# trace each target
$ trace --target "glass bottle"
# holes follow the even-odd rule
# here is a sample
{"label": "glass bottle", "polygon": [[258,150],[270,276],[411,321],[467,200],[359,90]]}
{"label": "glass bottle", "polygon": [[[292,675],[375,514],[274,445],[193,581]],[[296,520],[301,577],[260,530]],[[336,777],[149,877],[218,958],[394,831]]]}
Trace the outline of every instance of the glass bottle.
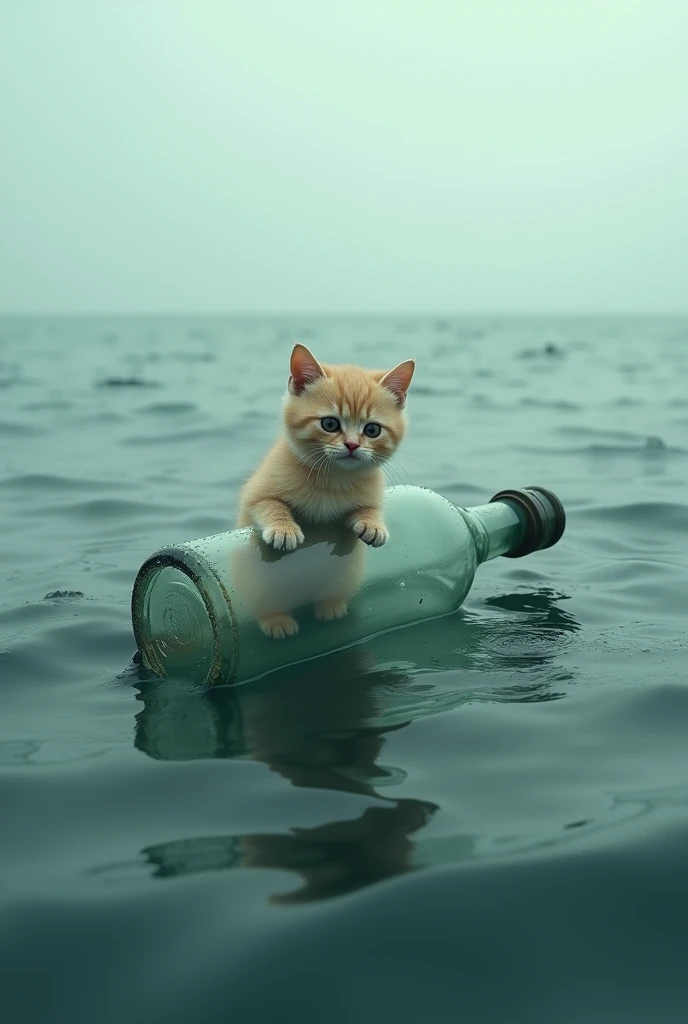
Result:
{"label": "glass bottle", "polygon": [[[519,557],[556,544],[565,529],[565,512],[557,497],[542,487],[501,491],[486,505],[461,509],[440,495],[426,488],[397,486],[386,490],[383,512],[391,537],[383,547],[369,548],[345,526],[303,527],[305,542],[293,552],[279,552],[266,546],[251,527],[160,549],[142,564],[131,595],[133,627],[142,664],[161,678],[180,678],[202,685],[240,682],[365,640],[377,634],[448,614],[459,608],[469,592],[478,565],[498,556]],[[278,639],[265,635],[259,623],[282,616],[292,619],[298,632]]]}

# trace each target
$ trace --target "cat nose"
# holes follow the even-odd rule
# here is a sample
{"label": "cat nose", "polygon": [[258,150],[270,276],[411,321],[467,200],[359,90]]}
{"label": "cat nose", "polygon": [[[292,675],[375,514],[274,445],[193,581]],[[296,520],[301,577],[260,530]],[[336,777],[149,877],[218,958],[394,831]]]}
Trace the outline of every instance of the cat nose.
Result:
{"label": "cat nose", "polygon": [[355,442],[345,441],[345,445],[349,451],[349,452],[353,452],[360,447],[360,444]]}

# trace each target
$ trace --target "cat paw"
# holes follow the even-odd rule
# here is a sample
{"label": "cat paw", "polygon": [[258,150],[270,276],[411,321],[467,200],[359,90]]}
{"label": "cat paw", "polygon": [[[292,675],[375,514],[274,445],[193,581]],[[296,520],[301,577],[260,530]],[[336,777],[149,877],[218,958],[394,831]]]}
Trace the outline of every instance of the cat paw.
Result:
{"label": "cat paw", "polygon": [[373,547],[379,547],[385,544],[389,538],[389,534],[385,526],[380,522],[359,520],[351,524],[352,531],[365,543]]}
{"label": "cat paw", "polygon": [[314,613],[316,618],[323,621],[329,621],[342,618],[347,614],[348,607],[346,601],[334,598],[329,598],[317,602],[314,606]]}
{"label": "cat paw", "polygon": [[288,636],[292,636],[298,633],[299,626],[296,620],[287,614],[274,614],[260,619],[259,624],[262,631],[266,636],[276,639],[283,639]]}
{"label": "cat paw", "polygon": [[266,528],[262,533],[262,540],[268,545],[273,547],[278,550],[294,551],[299,544],[304,542],[304,534],[295,523],[292,528],[284,529]]}

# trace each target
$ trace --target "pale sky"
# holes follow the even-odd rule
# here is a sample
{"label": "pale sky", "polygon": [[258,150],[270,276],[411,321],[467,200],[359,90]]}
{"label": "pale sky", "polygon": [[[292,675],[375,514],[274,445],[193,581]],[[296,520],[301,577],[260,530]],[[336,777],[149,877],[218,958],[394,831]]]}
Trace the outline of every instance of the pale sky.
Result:
{"label": "pale sky", "polygon": [[240,0],[0,0],[0,312],[44,312],[678,312],[688,310],[688,0]]}

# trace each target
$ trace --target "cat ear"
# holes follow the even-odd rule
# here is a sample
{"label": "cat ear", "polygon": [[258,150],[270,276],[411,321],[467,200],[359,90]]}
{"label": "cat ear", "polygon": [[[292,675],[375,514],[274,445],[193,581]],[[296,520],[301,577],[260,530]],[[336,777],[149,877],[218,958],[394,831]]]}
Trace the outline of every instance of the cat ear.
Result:
{"label": "cat ear", "polygon": [[385,374],[378,383],[393,393],[401,407],[405,406],[406,398],[406,394],[410,385],[415,369],[415,360],[408,360],[403,362]]}
{"label": "cat ear", "polygon": [[306,386],[325,375],[323,368],[318,361],[304,345],[296,343],[292,352],[290,366],[289,390],[291,394],[298,395],[302,393]]}

